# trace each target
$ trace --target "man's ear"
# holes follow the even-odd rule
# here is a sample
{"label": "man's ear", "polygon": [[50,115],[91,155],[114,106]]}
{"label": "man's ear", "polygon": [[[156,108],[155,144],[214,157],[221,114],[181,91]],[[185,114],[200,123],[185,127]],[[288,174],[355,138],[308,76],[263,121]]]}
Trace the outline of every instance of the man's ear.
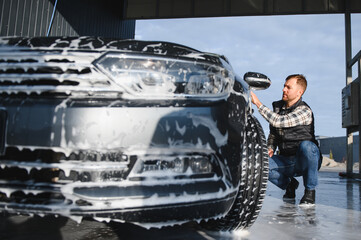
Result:
{"label": "man's ear", "polygon": [[297,91],[299,91],[299,95],[302,96],[304,94],[304,90],[300,89]]}

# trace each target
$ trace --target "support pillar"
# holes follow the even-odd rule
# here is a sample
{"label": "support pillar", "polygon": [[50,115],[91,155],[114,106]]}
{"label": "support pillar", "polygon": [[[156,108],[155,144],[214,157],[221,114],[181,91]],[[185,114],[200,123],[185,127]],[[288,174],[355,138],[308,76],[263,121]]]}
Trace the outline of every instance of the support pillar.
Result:
{"label": "support pillar", "polygon": [[[345,39],[346,61],[346,85],[347,85],[351,84],[352,80],[352,66],[349,66],[349,62],[352,58],[352,48],[351,27],[351,16],[350,12],[346,9],[345,16]],[[348,129],[346,130],[347,138],[347,151],[346,168],[346,172],[347,176],[351,177],[352,176],[353,168],[352,170],[353,164],[353,136],[352,132]]]}

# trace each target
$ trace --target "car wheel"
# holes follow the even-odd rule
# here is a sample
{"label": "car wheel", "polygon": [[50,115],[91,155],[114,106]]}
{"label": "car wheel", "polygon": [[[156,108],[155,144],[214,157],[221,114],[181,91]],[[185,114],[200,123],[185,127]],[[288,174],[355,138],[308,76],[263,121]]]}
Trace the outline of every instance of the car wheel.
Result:
{"label": "car wheel", "polygon": [[268,175],[268,156],[265,136],[261,126],[257,119],[250,115],[247,117],[246,133],[243,146],[241,166],[241,176],[239,190],[236,199],[228,213],[223,217],[219,219],[202,222],[202,227],[210,230],[219,231],[228,231],[249,228],[255,221],[261,209],[267,185]]}

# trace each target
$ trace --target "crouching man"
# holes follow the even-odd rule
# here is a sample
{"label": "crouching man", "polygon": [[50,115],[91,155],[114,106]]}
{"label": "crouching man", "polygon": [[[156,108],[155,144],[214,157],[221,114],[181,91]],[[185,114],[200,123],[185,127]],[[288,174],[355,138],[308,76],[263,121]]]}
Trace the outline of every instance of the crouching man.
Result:
{"label": "crouching man", "polygon": [[[283,91],[282,100],[273,102],[273,111],[263,105],[255,94],[251,91],[252,103],[256,105],[260,114],[270,123],[270,132],[267,143],[269,157],[269,180],[278,187],[286,191],[283,197],[285,199],[295,199],[295,193],[300,183],[294,177],[302,176],[305,189],[304,194],[299,204],[315,204],[315,189],[318,183],[318,170],[321,165],[321,157],[317,142],[315,138],[314,129],[314,118],[312,110],[306,103],[302,101],[302,96],[306,90],[307,86],[307,80],[302,74],[295,74],[287,77],[284,86]],[[279,154],[274,154],[278,147]]]}

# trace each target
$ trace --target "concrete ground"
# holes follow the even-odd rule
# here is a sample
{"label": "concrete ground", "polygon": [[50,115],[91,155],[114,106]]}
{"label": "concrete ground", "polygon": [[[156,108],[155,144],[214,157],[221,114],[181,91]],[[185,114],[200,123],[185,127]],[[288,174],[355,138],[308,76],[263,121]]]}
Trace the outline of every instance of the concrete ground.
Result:
{"label": "concrete ground", "polygon": [[[300,184],[297,194],[295,203],[289,203],[282,201],[283,192],[271,184],[268,184],[268,189],[266,198],[260,215],[256,222],[250,229],[246,239],[278,239],[276,240],[288,239],[361,239],[361,180],[342,178],[338,176],[339,170],[330,168],[321,170],[319,176],[319,185],[316,191],[316,205],[303,207],[298,204],[303,195],[304,187]],[[298,181],[303,182],[301,177]]]}

